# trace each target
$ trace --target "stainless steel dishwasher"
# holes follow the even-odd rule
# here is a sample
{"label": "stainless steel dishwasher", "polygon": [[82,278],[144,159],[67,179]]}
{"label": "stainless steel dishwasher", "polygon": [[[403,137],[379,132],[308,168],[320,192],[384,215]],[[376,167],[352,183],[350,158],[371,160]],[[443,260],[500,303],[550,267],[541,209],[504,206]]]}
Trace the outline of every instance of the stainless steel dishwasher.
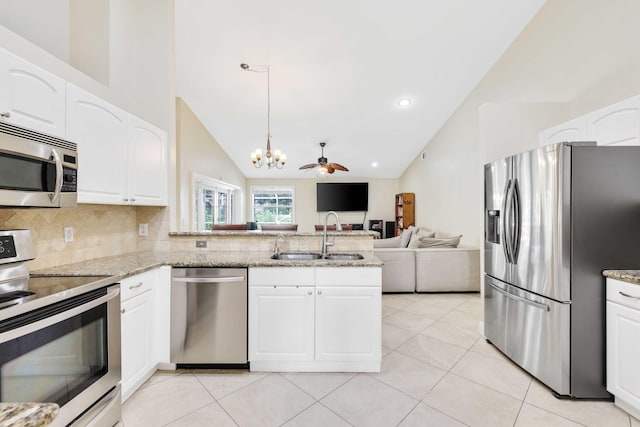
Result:
{"label": "stainless steel dishwasher", "polygon": [[247,357],[247,268],[173,268],[172,273],[171,296],[171,315],[170,358],[177,368],[248,368]]}

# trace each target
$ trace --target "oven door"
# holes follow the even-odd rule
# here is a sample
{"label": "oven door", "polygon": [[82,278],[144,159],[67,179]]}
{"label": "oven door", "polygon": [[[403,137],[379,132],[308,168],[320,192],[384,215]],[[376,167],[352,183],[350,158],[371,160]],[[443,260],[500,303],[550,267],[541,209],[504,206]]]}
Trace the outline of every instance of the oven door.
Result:
{"label": "oven door", "polygon": [[6,320],[0,324],[0,402],[54,402],[60,405],[60,412],[53,425],[70,425],[76,420],[84,425],[89,423],[88,414],[93,425],[114,425],[120,418],[120,312],[119,284],[76,296]]}

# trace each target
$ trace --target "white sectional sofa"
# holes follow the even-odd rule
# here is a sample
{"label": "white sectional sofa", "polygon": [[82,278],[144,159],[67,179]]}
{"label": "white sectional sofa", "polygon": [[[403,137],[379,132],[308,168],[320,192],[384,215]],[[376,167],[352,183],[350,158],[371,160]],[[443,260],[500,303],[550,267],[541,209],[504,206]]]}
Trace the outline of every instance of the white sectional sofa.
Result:
{"label": "white sectional sofa", "polygon": [[478,248],[468,246],[419,248],[415,247],[392,247],[403,244],[411,238],[406,236],[403,242],[400,238],[386,239],[374,242],[374,254],[383,261],[382,274],[382,292],[471,292],[480,290],[480,256]]}

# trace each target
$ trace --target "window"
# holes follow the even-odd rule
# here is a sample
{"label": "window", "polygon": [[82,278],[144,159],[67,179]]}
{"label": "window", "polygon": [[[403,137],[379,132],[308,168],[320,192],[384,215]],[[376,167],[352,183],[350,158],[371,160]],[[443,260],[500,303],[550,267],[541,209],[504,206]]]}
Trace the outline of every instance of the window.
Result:
{"label": "window", "polygon": [[294,223],[294,188],[290,186],[273,186],[267,187],[259,186],[251,187],[252,200],[251,201],[253,221],[260,223],[285,224],[290,224]]}
{"label": "window", "polygon": [[216,180],[196,174],[194,174],[193,179],[195,191],[195,217],[196,231],[211,231],[213,224],[230,224],[240,222],[238,202],[240,198],[240,188],[231,184]]}

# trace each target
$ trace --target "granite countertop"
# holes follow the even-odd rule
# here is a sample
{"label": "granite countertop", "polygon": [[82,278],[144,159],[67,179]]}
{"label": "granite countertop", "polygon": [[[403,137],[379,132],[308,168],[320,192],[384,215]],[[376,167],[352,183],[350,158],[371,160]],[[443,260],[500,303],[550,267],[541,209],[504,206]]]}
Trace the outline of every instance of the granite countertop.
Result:
{"label": "granite countertop", "polygon": [[[275,231],[247,230],[214,230],[216,231],[192,232],[170,232],[169,236],[175,237],[212,236],[236,236],[244,237],[267,236],[275,237],[283,234],[289,236],[323,236],[323,231],[304,232],[283,230]],[[342,231],[328,230],[326,235],[333,236],[380,236],[380,231],[362,230]]]}
{"label": "granite countertop", "polygon": [[32,275],[77,276],[114,276],[123,277],[137,274],[164,265],[175,267],[318,267],[380,267],[384,263],[371,252],[358,252],[365,257],[361,260],[275,260],[271,259],[272,252],[252,251],[208,251],[192,250],[190,251],[160,252],[133,252],[121,255],[102,258],[32,271]]}
{"label": "granite countertop", "polygon": [[635,284],[640,285],[640,270],[604,270],[603,274],[605,277],[623,281],[626,282]]}
{"label": "granite countertop", "polygon": [[59,405],[55,403],[0,403],[0,426],[5,427],[34,427],[45,426],[51,423],[59,413]]}

